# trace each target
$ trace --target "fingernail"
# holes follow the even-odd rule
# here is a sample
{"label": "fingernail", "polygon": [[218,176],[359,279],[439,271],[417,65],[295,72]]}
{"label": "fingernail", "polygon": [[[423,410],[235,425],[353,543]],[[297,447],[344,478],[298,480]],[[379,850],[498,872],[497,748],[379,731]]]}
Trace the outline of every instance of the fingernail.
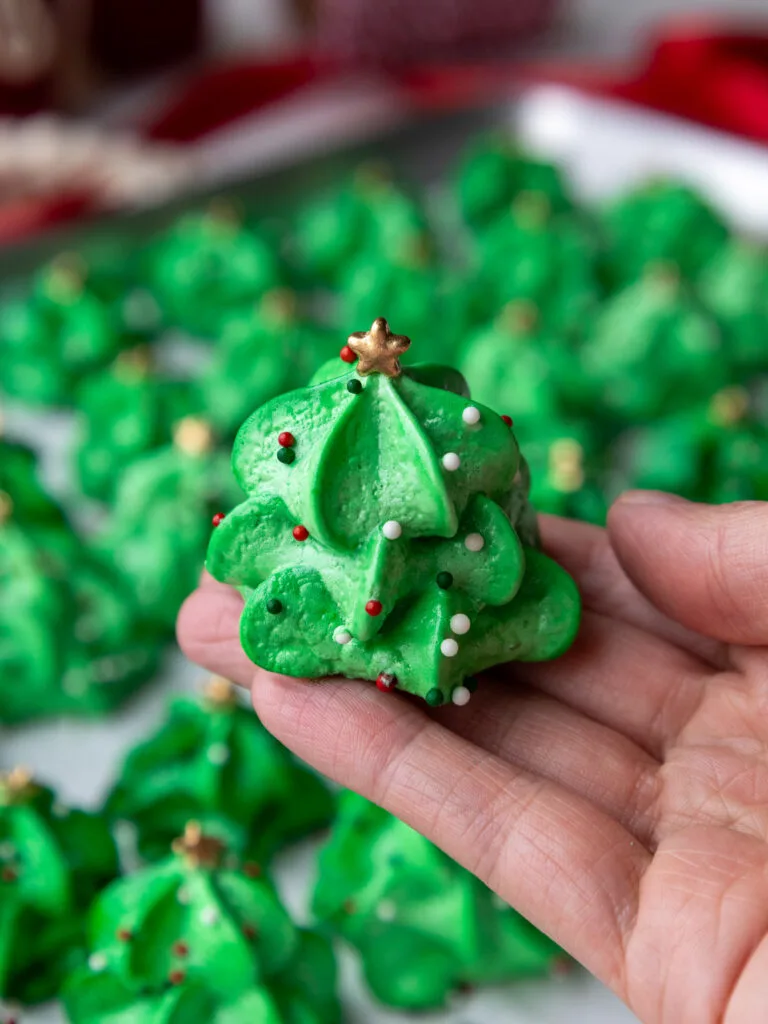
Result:
{"label": "fingernail", "polygon": [[620,495],[616,502],[624,504],[657,506],[687,503],[686,499],[674,494],[661,491],[650,490],[646,491],[640,490],[628,491]]}

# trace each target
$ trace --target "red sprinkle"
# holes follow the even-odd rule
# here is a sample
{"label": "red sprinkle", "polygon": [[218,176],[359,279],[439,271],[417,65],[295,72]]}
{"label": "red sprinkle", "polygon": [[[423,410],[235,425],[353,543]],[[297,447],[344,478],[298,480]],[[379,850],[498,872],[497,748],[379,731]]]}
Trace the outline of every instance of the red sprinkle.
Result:
{"label": "red sprinkle", "polygon": [[258,933],[256,928],[253,925],[245,924],[242,929],[243,935],[249,940],[253,940],[257,937]]}
{"label": "red sprinkle", "polygon": [[374,617],[380,615],[383,607],[381,602],[377,600],[369,600],[365,606],[365,611],[370,615]]}
{"label": "red sprinkle", "polygon": [[293,434],[289,432],[281,432],[278,436],[278,442],[280,446],[285,447],[293,447],[295,444],[295,438]]}
{"label": "red sprinkle", "polygon": [[189,952],[189,946],[184,941],[179,941],[173,944],[172,950],[173,954],[178,957],[184,957],[188,956]]}
{"label": "red sprinkle", "polygon": [[340,358],[344,361],[348,363],[352,363],[356,361],[357,357],[353,350],[346,344],[340,351]]}
{"label": "red sprinkle", "polygon": [[212,523],[215,529],[223,522],[226,517],[225,513],[218,512],[214,515],[212,519]]}
{"label": "red sprinkle", "polygon": [[395,675],[388,673],[380,673],[376,680],[376,685],[379,690],[383,692],[390,692],[397,687],[397,678]]}
{"label": "red sprinkle", "polygon": [[261,866],[256,861],[248,861],[243,866],[243,870],[246,876],[250,878],[257,878],[261,876],[262,872]]}
{"label": "red sprinkle", "polygon": [[292,533],[295,540],[302,542],[308,539],[309,535],[309,532],[305,526],[301,525],[296,525],[293,529]]}
{"label": "red sprinkle", "polygon": [[116,933],[118,940],[122,942],[128,942],[132,941],[133,937],[133,933],[129,929],[125,928],[119,928]]}
{"label": "red sprinkle", "polygon": [[13,868],[7,867],[2,870],[0,877],[5,882],[13,882],[17,880],[17,873]]}
{"label": "red sprinkle", "polygon": [[186,975],[184,971],[180,970],[174,970],[170,972],[169,977],[170,984],[177,985],[181,984],[184,982]]}
{"label": "red sprinkle", "polygon": [[513,421],[511,417],[507,415],[502,415],[501,418],[504,423],[509,427],[513,427]]}

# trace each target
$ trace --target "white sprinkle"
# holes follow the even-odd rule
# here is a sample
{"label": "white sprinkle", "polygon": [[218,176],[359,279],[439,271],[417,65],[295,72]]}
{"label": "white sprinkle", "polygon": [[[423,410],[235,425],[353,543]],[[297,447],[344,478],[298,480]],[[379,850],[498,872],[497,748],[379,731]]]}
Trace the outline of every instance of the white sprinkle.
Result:
{"label": "white sprinkle", "polygon": [[185,905],[190,903],[191,899],[191,895],[189,891],[186,887],[180,887],[177,892],[177,899],[179,903]]}
{"label": "white sprinkle", "polygon": [[386,922],[391,922],[397,917],[397,907],[395,901],[388,899],[383,899],[378,905],[376,909],[376,914],[379,919]]}
{"label": "white sprinkle", "polygon": [[333,639],[339,644],[344,645],[349,643],[352,639],[352,635],[347,629],[339,628],[334,633]]}
{"label": "white sprinkle", "polygon": [[0,859],[5,860],[9,860],[13,858],[17,852],[16,847],[12,841],[5,841],[0,844]]}
{"label": "white sprinkle", "polygon": [[478,533],[472,533],[467,535],[464,542],[466,548],[472,552],[478,552],[482,550],[485,544],[485,541],[482,535]]}
{"label": "white sprinkle", "polygon": [[450,627],[452,632],[458,635],[463,635],[469,632],[471,625],[471,621],[467,615],[462,613],[457,613],[450,618]]}
{"label": "white sprinkle", "polygon": [[402,527],[399,522],[392,520],[384,523],[382,527],[382,532],[385,538],[389,540],[397,540],[402,534]]}
{"label": "white sprinkle", "polygon": [[450,452],[443,455],[442,463],[445,469],[449,471],[457,471],[461,464],[461,460],[457,453]]}
{"label": "white sprinkle", "polygon": [[211,764],[221,766],[227,763],[230,758],[230,751],[224,743],[216,743],[209,747],[207,751],[207,758]]}
{"label": "white sprinkle", "polygon": [[108,964],[107,957],[102,953],[93,953],[88,960],[88,965],[91,971],[96,972],[101,972],[105,970]]}
{"label": "white sprinkle", "polygon": [[480,420],[481,416],[480,409],[470,406],[463,409],[462,418],[464,422],[470,425],[476,425]]}
{"label": "white sprinkle", "polygon": [[203,924],[207,926],[211,926],[215,924],[221,919],[218,910],[212,906],[207,906],[202,909],[200,913],[200,919]]}
{"label": "white sprinkle", "polygon": [[458,706],[464,706],[471,700],[471,694],[470,690],[463,686],[458,686],[452,691],[451,699],[454,704]]}
{"label": "white sprinkle", "polygon": [[453,657],[459,652],[459,646],[456,640],[449,638],[443,640],[440,646],[442,654],[447,657]]}

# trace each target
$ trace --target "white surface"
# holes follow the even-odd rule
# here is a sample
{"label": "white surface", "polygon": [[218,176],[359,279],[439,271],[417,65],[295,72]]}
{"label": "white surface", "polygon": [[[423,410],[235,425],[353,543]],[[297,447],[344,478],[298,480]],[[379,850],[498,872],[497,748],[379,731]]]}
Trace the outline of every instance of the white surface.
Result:
{"label": "white surface", "polygon": [[530,91],[516,107],[513,119],[519,136],[529,147],[566,168],[578,194],[586,201],[598,201],[651,177],[667,175],[685,181],[706,195],[739,230],[762,235],[768,234],[768,151],[763,147],[675,118],[668,118],[624,104],[587,97],[568,87],[546,86]]}

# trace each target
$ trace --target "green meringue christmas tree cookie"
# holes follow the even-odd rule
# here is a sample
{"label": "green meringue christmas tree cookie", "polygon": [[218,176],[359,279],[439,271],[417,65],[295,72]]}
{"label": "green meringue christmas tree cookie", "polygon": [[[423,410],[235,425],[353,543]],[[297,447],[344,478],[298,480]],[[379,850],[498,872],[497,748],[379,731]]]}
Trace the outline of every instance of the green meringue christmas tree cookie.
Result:
{"label": "green meringue christmas tree cookie", "polygon": [[225,455],[215,449],[213,432],[208,421],[189,416],[175,425],[173,444],[147,454],[130,465],[122,475],[116,493],[112,518],[96,543],[100,554],[128,585],[141,618],[158,630],[172,631],[180,605],[194,588],[202,568],[212,515],[234,503],[241,494],[233,484]]}
{"label": "green meringue christmas tree cookie", "polygon": [[[72,976],[63,996],[70,1024],[256,1024],[335,1024],[340,1021],[333,954],[319,937],[301,933],[291,921],[270,884],[228,853],[220,841],[204,833],[196,823],[188,824],[183,838],[174,843],[174,857],[113,884],[95,901],[90,920],[91,954],[86,965]],[[291,979],[301,979],[301,987],[291,984]]]}
{"label": "green meringue christmas tree cookie", "polygon": [[427,1010],[442,1007],[453,992],[466,987],[504,983],[519,978],[547,975],[564,956],[559,948],[491,892],[481,882],[407,825],[355,794],[346,792],[341,799],[340,812],[329,840],[320,853],[318,878],[313,898],[313,912],[320,923],[353,945],[361,956],[365,979],[379,1001],[406,1010]]}
{"label": "green meringue christmas tree cookie", "polygon": [[539,511],[604,525],[609,505],[604,484],[601,451],[590,423],[578,420],[554,419],[534,432],[526,425],[520,433],[525,433],[526,441],[525,447],[531,478],[531,500]]}
{"label": "green meringue christmas tree cookie", "polygon": [[84,940],[84,913],[94,895],[117,874],[117,853],[104,819],[59,805],[51,791],[36,784],[24,770],[17,769],[0,777],[0,998],[34,1004],[50,998],[58,991],[65,972],[76,962]]}
{"label": "green meringue christmas tree cookie", "polygon": [[284,288],[269,292],[254,308],[239,311],[224,322],[211,362],[197,383],[200,404],[212,424],[222,436],[232,436],[254,407],[307,379],[333,352],[329,332],[300,318],[297,296]]}
{"label": "green meringue christmas tree cookie", "polygon": [[514,201],[522,195],[546,207],[554,213],[568,212],[572,207],[572,202],[560,172],[556,167],[524,153],[506,137],[482,139],[464,157],[458,172],[455,188],[461,212],[468,223],[474,226],[486,225],[504,213]]}
{"label": "green meringue christmas tree cookie", "polygon": [[461,350],[460,368],[474,397],[488,406],[508,412],[513,416],[516,436],[524,442],[553,420],[562,417],[564,395],[578,390],[580,379],[578,352],[553,333],[542,328],[538,307],[528,301],[510,302],[492,324],[485,325],[468,337]]}
{"label": "green meringue christmas tree cookie", "polygon": [[130,590],[73,534],[67,532],[68,557],[61,560],[51,553],[50,538],[54,533],[20,525],[15,515],[0,524],[0,721],[9,724],[62,714],[86,715],[108,711],[122,703],[155,673],[162,649],[156,633],[141,625]]}
{"label": "green meringue christmas tree cookie", "polygon": [[57,687],[64,668],[67,630],[72,623],[67,588],[60,579],[52,578],[44,563],[41,550],[29,532],[23,530],[11,516],[0,522],[0,722],[10,723],[39,714],[49,714],[47,699]]}
{"label": "green meringue christmas tree cookie", "polygon": [[309,278],[326,282],[335,282],[348,265],[361,257],[399,265],[421,262],[431,249],[426,220],[418,204],[394,185],[385,170],[377,166],[362,166],[351,182],[329,195],[320,196],[300,211],[294,228],[293,245],[297,264]]}
{"label": "green meringue christmas tree cookie", "polygon": [[112,501],[117,485],[127,466],[142,456],[171,441],[173,424],[192,411],[194,400],[188,383],[161,378],[153,369],[151,355],[148,349],[142,347],[123,353],[111,368],[88,378],[80,388],[78,398],[79,437],[74,458],[81,490],[86,496],[103,501]]}
{"label": "green meringue christmas tree cookie", "polygon": [[77,260],[67,257],[54,262],[40,272],[28,293],[0,304],[0,388],[10,395],[28,402],[49,405],[65,405],[71,402],[78,382],[87,374],[109,362],[118,352],[126,340],[111,307],[89,289],[86,268]]}
{"label": "green meringue christmas tree cookie", "polygon": [[228,312],[257,300],[264,292],[281,284],[283,275],[279,260],[271,245],[265,238],[243,222],[237,211],[228,203],[219,201],[211,204],[207,212],[184,215],[176,221],[166,235],[156,243],[149,257],[148,275],[154,295],[161,307],[167,323],[203,337],[216,336],[223,318]]}
{"label": "green meringue christmas tree cookie", "polygon": [[717,323],[681,282],[677,268],[665,264],[648,269],[643,279],[606,302],[597,316],[581,354],[581,361],[589,386],[584,392],[585,411],[593,408],[596,400],[612,416],[622,421],[639,422],[673,412],[707,397],[729,382],[730,373],[724,355],[722,334]]}
{"label": "green meringue christmas tree cookie", "polygon": [[399,686],[435,704],[468,701],[467,677],[502,661],[555,658],[571,644],[579,622],[579,598],[572,580],[551,560],[520,542],[536,543],[522,478],[515,476],[522,462],[509,424],[489,409],[471,402],[460,374],[442,367],[416,367],[402,372],[398,358],[410,345],[379,318],[368,333],[353,335],[337,360],[318,374],[314,385],[274,400],[254,413],[238,434],[233,457],[235,476],[249,498],[219,523],[211,539],[207,567],[216,578],[239,587],[245,599],[240,635],[246,653],[261,667],[295,676],[317,677],[338,674],[375,680],[382,690]]}
{"label": "green meringue christmas tree cookie", "polygon": [[586,319],[597,305],[601,292],[597,274],[597,246],[592,232],[574,217],[552,217],[548,206],[527,193],[518,198],[509,212],[496,220],[475,239],[476,278],[475,289],[486,318],[494,317],[508,302],[528,301],[537,307],[543,328],[558,334],[580,335]]}
{"label": "green meringue christmas tree cookie", "polygon": [[764,372],[768,367],[768,270],[768,257],[764,248],[744,240],[735,239],[717,251],[713,259],[708,262],[696,282],[697,291],[705,307],[716,316],[724,331],[724,357],[740,373]]}
{"label": "green meringue christmas tree cookie", "polygon": [[755,413],[750,395],[745,388],[736,386],[722,389],[709,401],[640,428],[618,441],[613,456],[617,490],[628,486],[672,492],[693,500],[717,503],[740,500],[768,500],[768,469],[765,458],[768,431],[761,417]]}
{"label": "green meringue christmas tree cookie", "polygon": [[335,802],[320,779],[300,764],[263,728],[251,709],[239,705],[233,687],[223,679],[213,679],[201,700],[181,696],[169,706],[168,717],[156,733],[129,753],[118,782],[107,803],[110,817],[130,820],[137,829],[139,852],[150,861],[166,855],[171,841],[191,818],[199,820],[206,831],[226,840],[228,846],[262,863],[283,846],[330,824]]}
{"label": "green meringue christmas tree cookie", "polygon": [[678,182],[659,180],[644,185],[612,202],[602,213],[601,222],[606,244],[604,269],[611,286],[621,288],[638,279],[650,264],[661,262],[675,263],[686,280],[693,279],[727,242],[728,231],[721,219],[695,191]]}

